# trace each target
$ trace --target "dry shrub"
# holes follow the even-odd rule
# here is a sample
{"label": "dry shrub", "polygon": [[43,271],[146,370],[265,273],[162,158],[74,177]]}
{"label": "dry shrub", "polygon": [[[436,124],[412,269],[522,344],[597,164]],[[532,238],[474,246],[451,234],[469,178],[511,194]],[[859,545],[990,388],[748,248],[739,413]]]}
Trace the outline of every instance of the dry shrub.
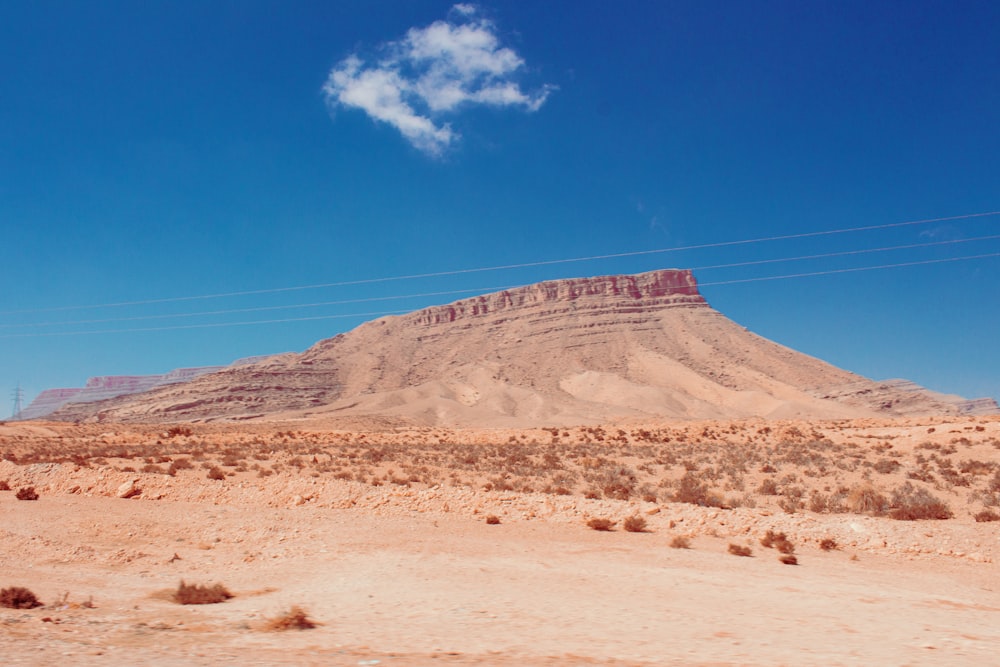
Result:
{"label": "dry shrub", "polygon": [[765,478],[762,482],[757,490],[757,492],[763,495],[773,496],[778,495],[779,491],[776,481],[772,478]]}
{"label": "dry shrub", "polygon": [[18,490],[15,497],[19,500],[36,500],[40,497],[32,485],[28,487],[23,487]]}
{"label": "dry shrub", "polygon": [[738,556],[745,557],[752,557],[752,551],[750,547],[736,544],[731,542],[728,546],[728,553]]}
{"label": "dry shrub", "polygon": [[984,509],[973,516],[976,522],[987,522],[1000,521],[1000,515],[993,511],[988,509]]}
{"label": "dry shrub", "polygon": [[710,492],[705,484],[699,480],[697,476],[688,471],[680,480],[677,491],[673,494],[672,501],[710,507],[722,507],[723,503],[721,499],[715,494]]}
{"label": "dry shrub", "polygon": [[207,479],[220,480],[224,480],[226,476],[223,470],[217,466],[212,466],[209,470],[207,474]]}
{"label": "dry shrub", "polygon": [[498,525],[501,523],[500,518],[495,515],[488,515],[485,520],[488,525]]}
{"label": "dry shrub", "polygon": [[306,612],[298,606],[292,606],[287,612],[280,616],[269,620],[265,627],[266,631],[280,631],[314,629],[318,624],[309,618]]}
{"label": "dry shrub", "polygon": [[795,549],[794,544],[789,540],[784,532],[775,532],[769,529],[763,538],[760,539],[760,544],[766,548],[775,548],[780,552],[784,554],[793,554]]}
{"label": "dry shrub", "polygon": [[834,539],[830,538],[825,538],[821,540],[820,545],[821,550],[826,551],[834,550],[838,549],[839,545]]}
{"label": "dry shrub", "polygon": [[216,584],[209,586],[205,586],[194,584],[187,584],[182,580],[177,590],[173,595],[173,600],[179,604],[185,605],[200,604],[211,604],[220,603],[233,597],[233,595],[226,587],[221,584]]}
{"label": "dry shrub", "polygon": [[11,490],[11,486],[10,488],[9,483],[7,480],[0,480],[0,491],[7,491]]}
{"label": "dry shrub", "polygon": [[670,543],[670,547],[676,549],[690,549],[690,541],[688,537],[681,535],[677,535],[672,538]]}
{"label": "dry shrub", "polygon": [[596,531],[611,531],[616,524],[616,522],[606,518],[596,518],[596,517],[587,521],[586,525]]}
{"label": "dry shrub", "polygon": [[647,523],[646,519],[638,515],[634,515],[626,518],[623,522],[623,528],[628,532],[647,532]]}
{"label": "dry shrub", "polygon": [[779,557],[779,561],[784,564],[789,565],[797,565],[798,563],[796,556],[790,554],[786,554]]}
{"label": "dry shrub", "polygon": [[925,489],[913,486],[910,482],[907,482],[893,492],[890,517],[897,520],[922,520],[929,519],[942,520],[951,518],[953,514],[948,506]]}
{"label": "dry shrub", "polygon": [[26,588],[16,586],[0,590],[0,606],[15,609],[31,609],[42,605],[33,592]]}
{"label": "dry shrub", "polygon": [[888,506],[888,500],[881,494],[870,484],[860,486],[856,487],[850,491],[847,500],[847,504],[850,511],[854,513],[879,515],[884,514]]}
{"label": "dry shrub", "polygon": [[172,476],[176,474],[179,471],[185,469],[192,469],[194,467],[189,458],[179,458],[172,461],[168,469],[168,474]]}

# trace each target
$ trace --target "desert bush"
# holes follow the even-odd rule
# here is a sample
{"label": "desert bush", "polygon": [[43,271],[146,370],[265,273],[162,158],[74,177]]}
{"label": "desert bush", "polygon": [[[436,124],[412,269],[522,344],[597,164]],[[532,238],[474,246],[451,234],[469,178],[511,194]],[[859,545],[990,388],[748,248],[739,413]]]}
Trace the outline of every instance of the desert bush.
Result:
{"label": "desert bush", "polygon": [[882,458],[876,461],[872,466],[875,470],[877,472],[881,474],[890,474],[896,471],[901,465],[899,462],[893,459]]}
{"label": "desert bush", "polygon": [[638,515],[633,515],[626,518],[623,522],[623,528],[628,532],[647,532],[647,522],[645,518]]}
{"label": "desert bush", "polygon": [[797,557],[791,554],[785,554],[779,557],[780,562],[787,565],[798,565]]}
{"label": "desert bush", "polygon": [[830,538],[825,538],[821,540],[820,545],[821,550],[826,551],[834,550],[838,549],[838,543],[834,539]]}
{"label": "desert bush", "polygon": [[606,518],[598,518],[594,517],[587,521],[586,525],[590,528],[596,531],[611,531],[616,524],[617,523]]}
{"label": "desert bush", "polygon": [[974,515],[974,519],[978,522],[987,522],[1000,521],[1000,514],[997,513],[989,509],[985,509]]}
{"label": "desert bush", "polygon": [[169,475],[173,476],[179,471],[185,469],[191,469],[194,467],[189,458],[179,458],[172,461],[167,471]]}
{"label": "desert bush", "polygon": [[775,496],[779,493],[776,481],[772,478],[765,478],[756,491],[762,495]]}
{"label": "desert bush", "polygon": [[209,470],[207,474],[207,479],[220,480],[224,480],[226,476],[223,470],[217,466],[212,466]]}
{"label": "desert bush", "polygon": [[890,517],[897,520],[914,520],[935,519],[940,520],[952,518],[953,514],[948,506],[925,489],[913,486],[910,482],[907,482],[893,492],[891,506]]}
{"label": "desert bush", "polygon": [[672,497],[673,501],[709,507],[720,507],[724,504],[716,494],[710,493],[707,486],[703,483],[692,473],[688,471],[680,480],[678,488]]}
{"label": "desert bush", "polygon": [[731,542],[728,546],[728,553],[738,556],[745,557],[752,557],[752,551],[750,547],[737,544]]}
{"label": "desert bush", "polygon": [[182,436],[190,436],[194,433],[191,428],[179,426],[175,426],[168,429],[167,434],[167,438],[172,438]]}
{"label": "desert bush", "polygon": [[501,523],[500,518],[495,515],[488,515],[485,520],[488,525],[497,525]]}
{"label": "desert bush", "polygon": [[10,488],[9,483],[7,480],[0,480],[0,491],[7,491],[11,490],[11,486]]}
{"label": "desert bush", "polygon": [[15,497],[19,500],[36,500],[40,497],[32,485],[27,487],[23,487],[18,490]]}
{"label": "desert bush", "polygon": [[799,511],[804,507],[804,503],[801,499],[801,497],[793,496],[779,498],[778,503],[779,507],[788,514],[793,514]]}
{"label": "desert bush", "polygon": [[847,498],[847,505],[850,511],[854,513],[859,513],[879,515],[884,514],[888,506],[888,502],[886,498],[873,487],[869,484],[856,487],[851,490]]}
{"label": "desert bush", "polygon": [[278,617],[269,620],[264,628],[269,631],[273,631],[302,630],[315,628],[318,624],[309,618],[305,611],[297,606],[293,606],[285,613]]}
{"label": "desert bush", "polygon": [[26,588],[16,586],[0,590],[0,606],[15,609],[31,609],[42,605],[33,592]]}
{"label": "desert bush", "polygon": [[775,548],[780,552],[784,554],[793,554],[795,549],[793,543],[789,540],[784,532],[775,532],[769,529],[763,538],[760,539],[760,544],[766,548]]}
{"label": "desert bush", "polygon": [[677,535],[672,538],[670,543],[670,547],[676,549],[690,549],[690,541],[688,537],[681,535]]}
{"label": "desert bush", "polygon": [[209,586],[205,586],[194,584],[187,584],[182,580],[177,590],[173,595],[173,600],[179,604],[185,605],[200,604],[211,604],[220,603],[233,597],[233,594],[224,586],[220,584],[216,584]]}

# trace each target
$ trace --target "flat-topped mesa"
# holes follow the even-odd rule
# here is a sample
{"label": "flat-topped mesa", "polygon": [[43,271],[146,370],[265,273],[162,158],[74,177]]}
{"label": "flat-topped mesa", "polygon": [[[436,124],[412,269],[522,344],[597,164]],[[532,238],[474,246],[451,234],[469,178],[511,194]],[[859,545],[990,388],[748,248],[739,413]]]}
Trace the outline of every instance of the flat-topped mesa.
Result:
{"label": "flat-topped mesa", "polygon": [[405,316],[419,324],[430,325],[545,304],[565,304],[575,306],[582,302],[592,301],[610,304],[621,304],[634,307],[655,309],[674,305],[705,305],[705,301],[698,289],[696,280],[689,269],[663,269],[635,275],[616,275],[548,281],[458,301],[444,306],[433,306]]}
{"label": "flat-topped mesa", "polygon": [[70,401],[84,389],[80,388],[56,388],[45,390],[38,394],[34,399],[18,416],[19,419],[27,420],[40,418],[49,414]]}

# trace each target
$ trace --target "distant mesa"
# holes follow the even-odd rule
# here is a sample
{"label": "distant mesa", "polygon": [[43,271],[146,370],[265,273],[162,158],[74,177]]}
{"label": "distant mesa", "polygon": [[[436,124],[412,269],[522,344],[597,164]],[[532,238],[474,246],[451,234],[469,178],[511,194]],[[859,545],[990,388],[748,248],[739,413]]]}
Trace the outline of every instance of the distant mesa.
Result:
{"label": "distant mesa", "polygon": [[755,335],[712,308],[701,294],[690,270],[666,269],[646,273],[548,281],[367,322],[351,331],[319,342],[304,352],[263,357],[220,369],[188,369],[149,380],[102,381],[50,401],[52,419],[133,422],[241,420],[364,420],[395,426],[467,426],[520,428],[668,418],[680,419],[765,418],[844,418],[938,414],[998,414],[1000,410],[993,399],[968,400],[936,393],[905,381],[876,382]]}
{"label": "distant mesa", "polygon": [[[187,382],[200,376],[223,369],[226,366],[206,366],[176,369],[165,374],[128,376],[100,376],[89,378],[83,388],[61,388],[44,390],[21,412],[20,419],[27,420],[44,418],[50,415],[68,403],[93,403],[121,396],[144,392],[165,385]],[[267,357],[256,356],[238,360],[229,366],[255,363]]]}

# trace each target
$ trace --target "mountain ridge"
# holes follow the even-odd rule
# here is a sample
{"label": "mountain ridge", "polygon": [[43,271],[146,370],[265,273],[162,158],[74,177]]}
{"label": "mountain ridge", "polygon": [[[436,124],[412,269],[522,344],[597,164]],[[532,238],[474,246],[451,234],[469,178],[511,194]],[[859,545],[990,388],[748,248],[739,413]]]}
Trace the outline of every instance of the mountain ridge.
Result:
{"label": "mountain ridge", "polygon": [[795,417],[843,417],[962,413],[959,403],[941,394],[873,381],[753,334],[712,308],[700,293],[691,270],[663,269],[645,273],[547,281],[374,320],[317,343],[304,352],[279,355],[138,394],[85,405],[66,405],[53,418],[122,421],[155,421],[274,419],[328,419],[348,416],[381,418],[397,424],[504,426],[556,425],[650,418]]}

